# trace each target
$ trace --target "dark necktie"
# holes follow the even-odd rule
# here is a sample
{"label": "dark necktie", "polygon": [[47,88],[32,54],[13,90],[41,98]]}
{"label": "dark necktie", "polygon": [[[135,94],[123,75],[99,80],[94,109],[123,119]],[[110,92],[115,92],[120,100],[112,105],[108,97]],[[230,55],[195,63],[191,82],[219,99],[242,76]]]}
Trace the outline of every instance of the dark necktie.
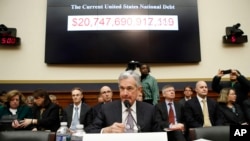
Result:
{"label": "dark necktie", "polygon": [[126,132],[129,133],[133,133],[134,131],[134,125],[133,118],[131,113],[131,109],[127,109],[128,114],[127,118],[126,127]]}
{"label": "dark necktie", "polygon": [[168,103],[169,107],[169,115],[168,113],[169,120],[170,125],[171,124],[175,124],[174,111],[173,113],[172,103]]}

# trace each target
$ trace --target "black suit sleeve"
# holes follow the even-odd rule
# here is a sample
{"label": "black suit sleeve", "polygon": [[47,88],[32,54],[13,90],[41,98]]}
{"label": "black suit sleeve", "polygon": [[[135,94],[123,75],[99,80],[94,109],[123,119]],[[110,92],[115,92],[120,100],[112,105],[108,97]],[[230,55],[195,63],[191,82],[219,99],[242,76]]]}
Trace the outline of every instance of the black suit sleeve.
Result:
{"label": "black suit sleeve", "polygon": [[221,78],[222,77],[214,76],[212,82],[211,86],[212,84],[212,90],[218,93],[219,93],[222,88],[220,84]]}
{"label": "black suit sleeve", "polygon": [[249,125],[250,123],[250,99],[248,99],[244,101],[243,104],[243,110],[245,114],[246,119]]}
{"label": "black suit sleeve", "polygon": [[156,127],[158,131],[163,131],[164,128],[169,128],[169,124],[170,125],[167,119],[168,118],[167,116],[167,112],[164,112],[162,108],[161,108],[159,104],[155,105],[155,107],[154,116],[156,124]]}

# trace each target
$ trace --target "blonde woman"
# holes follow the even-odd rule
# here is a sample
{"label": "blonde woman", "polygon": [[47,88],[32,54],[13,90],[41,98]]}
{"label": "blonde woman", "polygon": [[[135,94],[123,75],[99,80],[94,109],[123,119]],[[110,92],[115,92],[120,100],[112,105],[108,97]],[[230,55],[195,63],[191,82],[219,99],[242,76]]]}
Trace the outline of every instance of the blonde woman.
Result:
{"label": "blonde woman", "polygon": [[235,103],[237,97],[234,89],[232,88],[224,88],[220,91],[220,95],[217,101],[219,104],[219,108],[223,116],[224,125],[247,125],[247,123],[245,119],[244,114],[241,108],[238,104]]}

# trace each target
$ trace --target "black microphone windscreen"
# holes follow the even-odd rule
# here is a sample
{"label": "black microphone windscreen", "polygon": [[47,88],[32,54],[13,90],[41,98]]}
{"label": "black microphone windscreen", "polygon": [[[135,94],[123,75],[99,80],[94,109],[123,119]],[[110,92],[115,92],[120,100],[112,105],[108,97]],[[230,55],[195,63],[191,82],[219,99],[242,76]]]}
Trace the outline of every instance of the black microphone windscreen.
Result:
{"label": "black microphone windscreen", "polygon": [[128,100],[126,100],[125,99],[124,104],[126,107],[126,108],[130,108],[131,106]]}

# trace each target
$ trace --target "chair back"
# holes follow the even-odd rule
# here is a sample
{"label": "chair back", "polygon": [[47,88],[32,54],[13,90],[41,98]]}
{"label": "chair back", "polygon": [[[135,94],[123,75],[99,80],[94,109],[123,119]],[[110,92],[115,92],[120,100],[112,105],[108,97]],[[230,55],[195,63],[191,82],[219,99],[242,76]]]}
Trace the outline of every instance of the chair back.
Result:
{"label": "chair back", "polygon": [[229,141],[230,139],[230,127],[228,126],[213,126],[211,127],[207,127],[191,128],[189,130],[189,134],[190,138],[192,141],[194,140],[201,139],[201,138],[213,141]]}
{"label": "chair back", "polygon": [[0,137],[1,141],[55,141],[55,134],[54,132],[40,131],[4,131],[0,132]]}

